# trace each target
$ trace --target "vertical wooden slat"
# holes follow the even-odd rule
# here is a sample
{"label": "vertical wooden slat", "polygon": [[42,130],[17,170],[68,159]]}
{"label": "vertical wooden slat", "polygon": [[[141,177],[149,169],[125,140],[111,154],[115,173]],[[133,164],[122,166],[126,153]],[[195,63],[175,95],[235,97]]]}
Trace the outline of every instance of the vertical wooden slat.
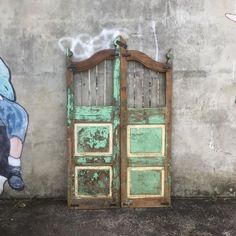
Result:
{"label": "vertical wooden slat", "polygon": [[113,83],[113,66],[114,68],[113,63],[115,63],[111,60],[107,60],[106,63],[106,100],[105,105],[111,105],[112,103],[112,99]]}
{"label": "vertical wooden slat", "polygon": [[150,100],[150,95],[149,80],[149,75],[150,71],[145,67],[143,65],[143,80],[142,78],[143,82],[143,107],[145,108],[149,108]]}
{"label": "vertical wooden slat", "polygon": [[135,62],[134,72],[135,78],[134,77],[135,89],[135,108],[142,108],[143,100],[143,74],[141,69],[141,65],[139,63]]}
{"label": "vertical wooden slat", "polygon": [[97,66],[95,66],[95,67],[89,70],[89,74],[90,88],[90,104],[88,105],[92,106],[96,106],[97,104],[96,105],[97,96],[96,98],[97,94],[97,88],[96,90],[97,82]]}
{"label": "vertical wooden slat", "polygon": [[88,71],[84,72],[81,72],[82,82],[82,94],[81,92],[82,98],[81,97],[82,104],[83,106],[90,105],[90,89]]}
{"label": "vertical wooden slat", "polygon": [[159,105],[161,106],[165,106],[166,104],[166,95],[167,97],[166,90],[166,84],[167,80],[166,80],[164,75],[163,73],[159,73],[159,89],[160,93],[159,100]]}
{"label": "vertical wooden slat", "polygon": [[77,105],[81,106],[82,104],[82,78],[81,73],[79,73],[75,75],[74,78],[74,101],[75,105]]}
{"label": "vertical wooden slat", "polygon": [[97,67],[97,72],[96,70],[97,78],[97,94],[96,98],[97,106],[102,106],[104,103],[104,95],[106,90],[104,90],[104,86],[105,82],[104,77],[104,64],[106,63],[102,62],[104,63],[100,63]]}
{"label": "vertical wooden slat", "polygon": [[135,104],[135,97],[134,76],[134,61],[130,61],[128,64],[127,71],[127,84],[128,88],[127,86],[128,92],[128,107],[130,108],[134,108]]}
{"label": "vertical wooden slat", "polygon": [[154,108],[158,106],[157,93],[156,93],[157,91],[158,81],[156,77],[155,78],[155,73],[154,71],[150,71],[150,76],[151,86],[150,90],[151,89],[150,99],[151,101],[151,107]]}

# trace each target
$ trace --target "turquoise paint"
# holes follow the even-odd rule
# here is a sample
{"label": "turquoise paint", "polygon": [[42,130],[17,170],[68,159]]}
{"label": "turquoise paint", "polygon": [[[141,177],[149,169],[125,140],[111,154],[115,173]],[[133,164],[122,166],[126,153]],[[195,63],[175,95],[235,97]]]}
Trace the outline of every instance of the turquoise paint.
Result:
{"label": "turquoise paint", "polygon": [[67,90],[67,125],[69,126],[71,123],[71,121],[73,117],[73,93],[71,89],[69,87]]}
{"label": "turquoise paint", "polygon": [[141,170],[143,171],[135,170],[131,170],[130,176],[131,182],[131,186],[130,193],[133,195],[160,195],[161,193],[161,171],[157,170]]}
{"label": "turquoise paint", "polygon": [[99,175],[96,171],[93,175],[92,179],[93,181],[97,181],[99,177]]}
{"label": "turquoise paint", "polygon": [[112,162],[113,160],[113,156],[109,156],[111,157],[105,157],[103,158],[105,163],[107,163],[107,164]]}
{"label": "turquoise paint", "polygon": [[163,166],[165,161],[165,158],[163,157],[130,157],[129,156],[128,161],[129,166],[134,166],[132,167],[139,166]]}
{"label": "turquoise paint", "polygon": [[149,116],[148,121],[149,124],[164,124],[165,122],[164,115],[152,115],[154,116]]}
{"label": "turquoise paint", "polygon": [[113,77],[113,97],[116,103],[116,105],[119,109],[120,101],[120,55],[119,46],[116,42],[120,40],[120,37],[117,37],[114,42],[116,49],[116,55],[114,64]]}
{"label": "turquoise paint", "polygon": [[130,152],[134,154],[137,153],[161,153],[162,149],[162,129],[160,128],[131,128],[130,131]]}

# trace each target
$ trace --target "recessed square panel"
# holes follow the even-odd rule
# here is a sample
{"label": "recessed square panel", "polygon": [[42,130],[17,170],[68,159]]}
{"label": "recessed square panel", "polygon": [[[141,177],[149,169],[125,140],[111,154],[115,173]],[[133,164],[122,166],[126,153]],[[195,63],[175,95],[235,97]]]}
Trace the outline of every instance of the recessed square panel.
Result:
{"label": "recessed square panel", "polygon": [[148,198],[163,197],[164,195],[164,168],[162,167],[128,167],[127,174],[127,194],[128,198]]}
{"label": "recessed square panel", "polygon": [[165,125],[128,125],[127,130],[127,149],[128,157],[133,157],[154,156],[152,157],[159,156],[164,156],[165,148]]}
{"label": "recessed square panel", "polygon": [[75,142],[74,146],[75,152],[75,156],[107,156],[112,154],[112,124],[98,123],[85,123],[81,124],[79,123],[75,125],[74,133],[75,137]]}
{"label": "recessed square panel", "polygon": [[75,197],[79,199],[80,198],[104,198],[102,197],[110,198],[112,195],[112,167],[108,166],[79,166],[75,167]]}

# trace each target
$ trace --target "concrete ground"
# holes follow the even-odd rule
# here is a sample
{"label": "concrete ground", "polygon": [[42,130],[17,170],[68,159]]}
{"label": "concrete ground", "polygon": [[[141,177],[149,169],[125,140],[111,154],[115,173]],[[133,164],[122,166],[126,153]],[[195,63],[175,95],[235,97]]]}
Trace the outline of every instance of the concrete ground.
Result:
{"label": "concrete ground", "polygon": [[172,208],[142,209],[119,209],[97,210],[67,210],[66,201],[43,200],[21,201],[0,201],[0,236],[7,236],[15,235],[20,236],[47,236],[55,235],[59,236],[82,235],[107,235],[111,236],[126,235],[158,235],[163,236],[168,235],[175,236],[173,235],[183,236],[187,235],[196,236],[215,236],[219,235],[226,236],[236,236],[236,200],[223,200],[217,201],[203,200],[173,199]]}

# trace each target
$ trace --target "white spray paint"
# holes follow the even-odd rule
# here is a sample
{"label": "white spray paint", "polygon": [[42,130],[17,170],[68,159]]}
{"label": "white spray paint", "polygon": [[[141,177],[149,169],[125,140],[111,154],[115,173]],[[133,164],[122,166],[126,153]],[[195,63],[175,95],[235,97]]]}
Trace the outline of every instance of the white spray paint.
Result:
{"label": "white spray paint", "polygon": [[156,25],[155,21],[152,21],[152,28],[154,36],[155,45],[156,49],[155,56],[155,60],[158,61],[159,53],[158,45],[157,36],[156,29]]}
{"label": "white spray paint", "polygon": [[0,175],[0,195],[1,195],[3,191],[4,185],[7,179],[3,176]]}
{"label": "white spray paint", "polygon": [[59,40],[58,43],[59,48],[65,53],[66,53],[66,49],[69,48],[73,53],[74,58],[81,60],[86,59],[93,55],[96,52],[103,49],[107,49],[112,47],[112,43],[115,38],[119,35],[120,35],[126,39],[128,38],[128,30],[123,28],[121,29],[103,29],[101,33],[96,36],[92,38],[87,34],[80,34],[75,37],[64,37]]}

